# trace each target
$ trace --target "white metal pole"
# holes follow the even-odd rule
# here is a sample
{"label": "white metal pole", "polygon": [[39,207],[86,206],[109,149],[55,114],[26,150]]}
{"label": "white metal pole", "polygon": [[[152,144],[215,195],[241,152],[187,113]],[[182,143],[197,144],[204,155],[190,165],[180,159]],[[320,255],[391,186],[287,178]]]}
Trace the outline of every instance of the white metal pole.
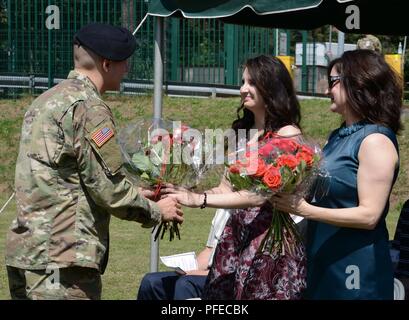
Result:
{"label": "white metal pole", "polygon": [[[153,104],[154,110],[154,121],[158,121],[162,115],[163,87],[163,63],[164,61],[163,56],[164,52],[163,52],[164,18],[160,17],[156,17],[155,30],[154,65],[154,99]],[[155,242],[154,238],[156,232],[152,232],[151,237],[150,267],[150,272],[158,272],[159,248],[159,237]]]}
{"label": "white metal pole", "polygon": [[164,18],[160,17],[156,17],[155,32],[155,43],[154,72],[154,118],[157,119],[161,118],[162,114],[163,87],[163,71],[164,67],[163,46],[164,24]]}
{"label": "white metal pole", "polygon": [[338,42],[337,55],[338,57],[342,55],[344,52],[345,35],[344,32],[340,31],[338,31]]}
{"label": "white metal pole", "polygon": [[[400,64],[402,69],[401,71],[402,77],[403,75],[403,70],[405,70],[405,62],[406,46],[406,41],[408,37],[406,35],[403,41],[403,45],[401,59],[401,64]],[[403,81],[404,83],[406,82],[404,81]]]}

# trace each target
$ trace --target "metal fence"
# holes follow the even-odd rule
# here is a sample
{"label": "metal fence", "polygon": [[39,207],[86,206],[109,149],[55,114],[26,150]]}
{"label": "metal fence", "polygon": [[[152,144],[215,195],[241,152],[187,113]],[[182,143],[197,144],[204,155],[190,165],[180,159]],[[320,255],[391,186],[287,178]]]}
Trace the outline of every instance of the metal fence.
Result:
{"label": "metal fence", "polygon": [[[50,87],[55,83],[54,78],[64,78],[73,66],[72,57],[72,39],[75,32],[84,25],[91,22],[101,22],[124,26],[133,31],[142,20],[148,10],[149,0],[0,0],[0,75],[5,76],[46,77]],[[165,83],[179,83],[215,85],[239,85],[241,81],[241,65],[248,56],[259,54],[278,54],[276,30],[243,26],[230,25],[213,19],[194,20],[170,18],[165,20],[166,37],[165,42]],[[154,17],[148,17],[135,36],[138,42],[137,50],[130,62],[130,70],[127,81],[139,83],[141,89],[145,82],[147,91],[153,78],[153,57]],[[45,22],[51,15],[45,11],[51,4],[59,8],[60,29],[48,29]]]}
{"label": "metal fence", "polygon": [[[137,23],[142,20],[147,10],[147,1],[113,0],[106,1],[94,0],[87,1],[73,0],[56,0],[52,1],[46,0],[3,0],[3,4],[6,14],[6,21],[1,25],[0,38],[3,53],[0,62],[0,73],[5,74],[43,75],[49,77],[51,84],[54,77],[65,77],[73,66],[72,57],[72,41],[74,33],[84,25],[93,22],[101,22],[124,26],[131,30],[135,29]],[[137,52],[132,59],[132,67],[129,78],[150,79],[152,74],[153,26],[152,19],[148,18],[147,22],[142,27],[138,34],[138,38],[143,40],[138,47]],[[50,15],[45,11],[51,4],[59,8],[59,29],[48,29],[45,22]]]}

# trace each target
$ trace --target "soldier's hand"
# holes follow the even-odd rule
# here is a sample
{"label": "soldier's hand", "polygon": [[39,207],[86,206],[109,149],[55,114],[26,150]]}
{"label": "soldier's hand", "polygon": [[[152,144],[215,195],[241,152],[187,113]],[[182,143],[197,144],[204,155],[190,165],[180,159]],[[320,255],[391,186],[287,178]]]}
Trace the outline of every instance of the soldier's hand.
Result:
{"label": "soldier's hand", "polygon": [[151,200],[155,197],[155,192],[151,190],[146,189],[139,187],[138,190],[138,192],[142,194],[145,197]]}
{"label": "soldier's hand", "polygon": [[179,223],[182,223],[184,219],[183,218],[183,212],[181,209],[181,205],[176,201],[178,200],[169,197],[168,198],[162,199],[157,202],[157,204],[159,207],[161,211],[162,217],[162,221],[175,221]]}

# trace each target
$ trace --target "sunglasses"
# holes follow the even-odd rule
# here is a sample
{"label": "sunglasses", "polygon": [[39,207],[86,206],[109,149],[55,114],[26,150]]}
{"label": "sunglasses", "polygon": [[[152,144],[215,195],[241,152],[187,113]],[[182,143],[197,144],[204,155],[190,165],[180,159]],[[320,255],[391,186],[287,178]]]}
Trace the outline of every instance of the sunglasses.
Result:
{"label": "sunglasses", "polygon": [[339,75],[335,75],[337,76],[329,76],[328,81],[328,88],[331,89],[333,88],[336,83],[336,82],[340,81],[342,77]]}

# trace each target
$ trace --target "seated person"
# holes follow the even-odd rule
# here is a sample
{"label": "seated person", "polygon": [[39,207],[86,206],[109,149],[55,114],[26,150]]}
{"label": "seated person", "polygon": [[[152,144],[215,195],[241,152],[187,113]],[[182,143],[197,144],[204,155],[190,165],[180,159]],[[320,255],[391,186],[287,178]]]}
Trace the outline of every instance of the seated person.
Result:
{"label": "seated person", "polygon": [[207,243],[206,248],[197,255],[197,260],[198,270],[187,271],[186,275],[179,275],[175,272],[155,272],[146,274],[142,280],[139,289],[137,297],[138,300],[184,300],[192,298],[198,298],[201,296],[208,272],[213,259],[214,252],[225,225],[230,216],[229,211],[224,209],[218,209],[212,221]]}
{"label": "seated person", "polygon": [[392,248],[399,252],[399,259],[395,271],[395,278],[399,279],[403,284],[405,288],[405,299],[408,300],[409,298],[409,200],[407,200],[403,206],[400,215],[397,225],[396,230],[392,244]]}
{"label": "seated person", "polygon": [[[197,257],[198,270],[187,271],[187,275],[180,275],[175,272],[155,272],[146,274],[142,280],[139,289],[137,297],[138,300],[184,300],[194,298],[200,298],[204,287],[209,269],[212,263],[217,244],[223,232],[226,223],[230,216],[229,210],[223,209],[218,209],[212,221],[207,243],[206,248],[199,253]],[[305,239],[305,232],[307,220],[297,216],[292,216],[304,241]]]}

